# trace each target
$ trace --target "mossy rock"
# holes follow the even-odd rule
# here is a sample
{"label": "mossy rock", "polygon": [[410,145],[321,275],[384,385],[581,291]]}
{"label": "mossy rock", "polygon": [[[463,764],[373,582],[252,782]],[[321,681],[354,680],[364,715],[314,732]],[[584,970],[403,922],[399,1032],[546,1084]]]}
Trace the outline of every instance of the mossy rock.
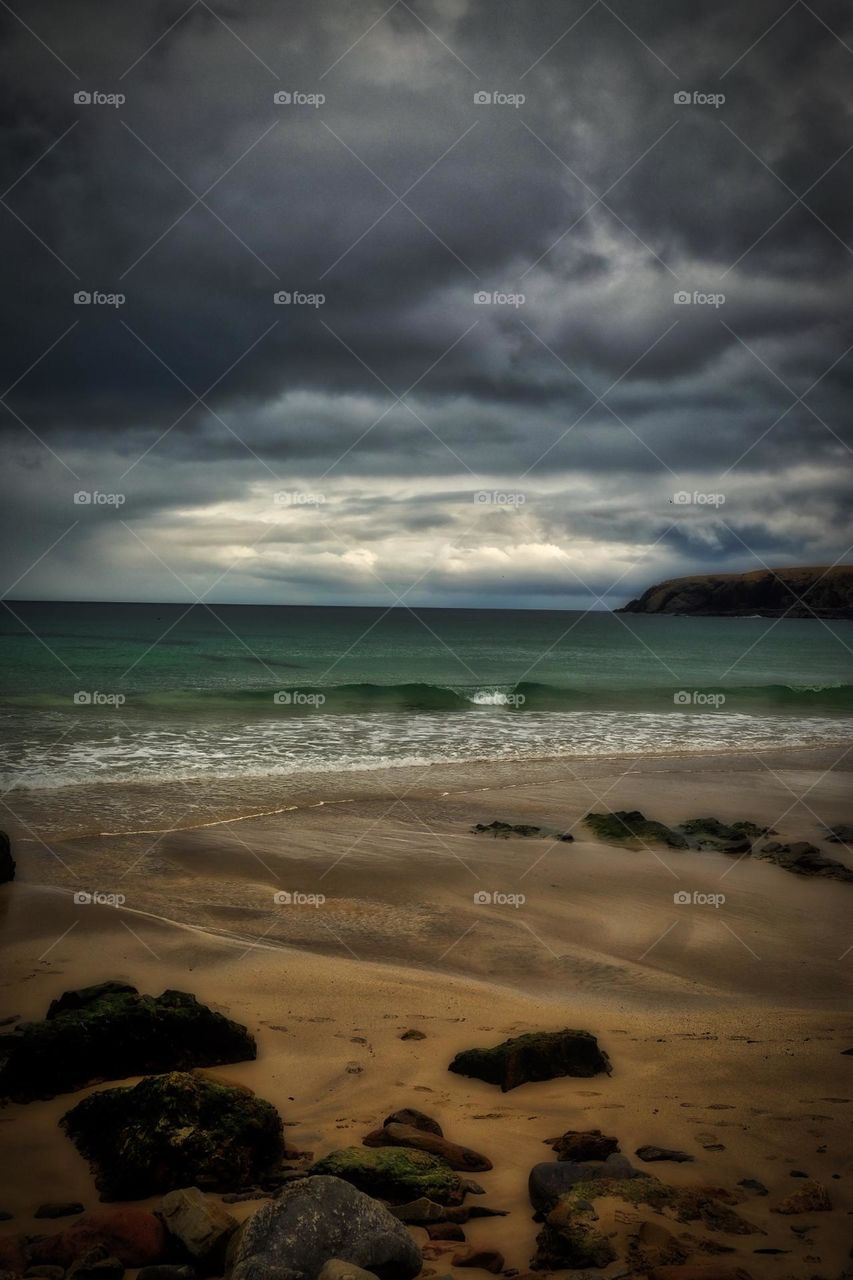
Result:
{"label": "mossy rock", "polygon": [[608,1055],[599,1046],[595,1036],[586,1031],[565,1029],[557,1032],[532,1032],[510,1039],[490,1048],[477,1048],[463,1051],[456,1055],[448,1069],[454,1073],[476,1078],[498,1085],[506,1092],[528,1082],[543,1081],[565,1076],[585,1078],[612,1071]]}
{"label": "mossy rock", "polygon": [[443,1159],[424,1152],[399,1148],[369,1148],[351,1147],[334,1151],[313,1165],[308,1172],[313,1175],[328,1175],[341,1178],[367,1194],[392,1204],[404,1204],[422,1197],[445,1206],[460,1204],[465,1194],[465,1184]]}
{"label": "mossy rock", "polygon": [[652,1177],[624,1181],[599,1178],[577,1183],[561,1198],[557,1207],[564,1206],[569,1210],[601,1198],[614,1197],[636,1206],[647,1205],[659,1212],[667,1210],[679,1221],[684,1223],[700,1221],[707,1227],[727,1234],[740,1235],[763,1233],[760,1229],[749,1222],[704,1189],[695,1187],[679,1188],[669,1186]]}
{"label": "mossy rock", "polygon": [[20,1103],[81,1089],[93,1083],[151,1073],[253,1060],[256,1056],[255,1040],[245,1027],[199,1003],[192,994],[169,990],[154,998],[117,983],[109,983],[69,993],[52,1003],[47,1020],[22,1025],[6,1038],[6,1052],[0,1067],[0,1094]]}
{"label": "mossy rock", "polygon": [[62,1117],[60,1124],[79,1150],[91,1163],[102,1200],[135,1199],[190,1186],[217,1192],[235,1191],[256,1183],[278,1166],[284,1152],[282,1120],[273,1106],[242,1088],[220,1083],[191,1073],[174,1072],[161,1076],[147,1077],[131,1088],[112,1088],[90,1095]]}
{"label": "mossy rock", "polygon": [[688,837],[695,847],[730,853],[748,853],[751,848],[753,833],[762,834],[762,830],[752,823],[744,822],[728,825],[712,817],[686,820],[676,828]]}
{"label": "mossy rock", "polygon": [[639,811],[617,811],[600,813],[589,812],[583,821],[600,839],[611,842],[620,842],[633,839],[649,843],[661,843],[673,848],[688,849],[689,843],[685,836],[661,823],[647,818]]}
{"label": "mossy rock", "polygon": [[564,1200],[548,1215],[542,1230],[537,1237],[537,1251],[530,1265],[536,1270],[604,1268],[617,1259],[617,1255],[611,1241],[592,1227],[596,1216],[590,1208]]}

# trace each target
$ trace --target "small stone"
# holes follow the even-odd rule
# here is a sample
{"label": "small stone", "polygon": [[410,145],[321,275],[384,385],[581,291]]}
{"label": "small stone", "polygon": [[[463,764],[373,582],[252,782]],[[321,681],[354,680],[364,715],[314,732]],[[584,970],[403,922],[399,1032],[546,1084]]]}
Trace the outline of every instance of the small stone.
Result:
{"label": "small stone", "polygon": [[651,1145],[646,1145],[637,1149],[635,1153],[643,1162],[656,1162],[665,1161],[681,1163],[693,1161],[693,1157],[684,1151],[663,1148]]}
{"label": "small stone", "polygon": [[748,1178],[739,1181],[738,1186],[745,1188],[760,1196],[767,1196],[769,1193],[767,1187],[757,1179]]}
{"label": "small stone", "polygon": [[36,1210],[33,1216],[37,1219],[54,1219],[79,1214],[84,1211],[84,1205],[79,1202],[59,1202],[44,1202]]}
{"label": "small stone", "polygon": [[800,1178],[805,1179],[809,1177],[808,1173],[804,1171],[798,1170],[791,1170],[789,1175],[793,1178]]}
{"label": "small stone", "polygon": [[503,1255],[499,1251],[486,1248],[479,1248],[469,1245],[454,1253],[450,1263],[454,1266],[464,1268],[470,1267],[486,1270],[494,1274],[501,1272],[505,1264]]}
{"label": "small stone", "polygon": [[786,1198],[778,1205],[774,1207],[773,1212],[785,1215],[790,1215],[799,1213],[822,1212],[831,1211],[832,1205],[827,1190],[817,1181],[810,1180],[805,1182],[799,1190]]}
{"label": "small stone", "polygon": [[434,1224],[428,1224],[426,1228],[430,1240],[464,1242],[466,1239],[464,1232],[458,1224],[447,1222],[442,1222]]}
{"label": "small stone", "polygon": [[424,1040],[428,1037],[421,1031],[416,1029],[409,1029],[401,1034],[400,1039],[404,1041],[417,1041]]}

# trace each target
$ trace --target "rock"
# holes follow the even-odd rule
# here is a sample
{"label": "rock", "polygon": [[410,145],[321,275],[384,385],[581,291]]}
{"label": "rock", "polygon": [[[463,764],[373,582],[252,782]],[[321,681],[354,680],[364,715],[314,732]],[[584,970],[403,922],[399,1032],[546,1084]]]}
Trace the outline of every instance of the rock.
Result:
{"label": "rock", "polygon": [[832,1204],[826,1188],[818,1182],[813,1180],[808,1180],[797,1190],[773,1208],[773,1212],[784,1215],[817,1212],[826,1212],[832,1210]]}
{"label": "rock", "polygon": [[585,1031],[565,1029],[557,1032],[534,1032],[509,1039],[489,1049],[470,1049],[457,1054],[448,1068],[451,1072],[497,1084],[505,1092],[529,1082],[548,1080],[558,1077],[569,1076],[586,1078],[602,1073],[610,1074],[612,1068],[608,1056],[599,1047],[595,1036]]}
{"label": "rock", "polygon": [[508,1216],[508,1211],[493,1209],[483,1205],[461,1206],[445,1206],[422,1197],[405,1204],[388,1206],[390,1212],[401,1221],[414,1225],[424,1225],[431,1222],[443,1222],[464,1223],[476,1218]]}
{"label": "rock", "polygon": [[649,843],[662,843],[673,848],[687,849],[689,845],[685,836],[657,821],[648,819],[639,811],[616,811],[599,813],[589,812],[584,819],[585,824],[602,840],[618,842],[633,839],[637,839]]}
{"label": "rock", "polygon": [[238,1225],[238,1221],[214,1201],[210,1200],[196,1187],[187,1187],[168,1193],[161,1202],[160,1213],[171,1236],[177,1239],[202,1272],[220,1274],[228,1241]]}
{"label": "rock", "polygon": [[535,1210],[540,1213],[549,1211],[567,1191],[580,1183],[592,1181],[602,1178],[611,1181],[646,1179],[648,1175],[634,1168],[624,1155],[611,1154],[602,1164],[585,1164],[566,1160],[542,1162],[534,1166],[529,1175],[528,1184],[529,1198]]}
{"label": "rock", "polygon": [[662,1148],[650,1145],[646,1145],[637,1149],[635,1153],[643,1162],[658,1162],[662,1161],[679,1162],[692,1162],[694,1157],[682,1151]]}
{"label": "rock", "polygon": [[399,1124],[408,1125],[416,1129],[434,1134],[440,1137],[444,1135],[437,1121],[419,1110],[412,1108],[404,1108],[389,1115],[382,1123],[386,1127],[392,1124]]}
{"label": "rock", "polygon": [[353,1264],[335,1258],[325,1262],[316,1280],[376,1280],[375,1274]]}
{"label": "rock", "polygon": [[138,1273],[136,1280],[196,1280],[196,1271],[191,1265],[169,1264],[161,1264],[142,1268]]}
{"label": "rock", "polygon": [[461,1268],[476,1268],[488,1271],[493,1274],[497,1274],[503,1270],[505,1264],[503,1255],[496,1250],[468,1245],[453,1254],[451,1265]]}
{"label": "rock", "polygon": [[853,847],[853,825],[847,824],[838,824],[837,826],[826,828],[824,838],[831,843],[840,843]]}
{"label": "rock", "polygon": [[277,1165],[283,1152],[282,1121],[274,1107],[241,1087],[231,1086],[188,1073],[175,1072],[145,1078],[132,1088],[114,1088],[90,1095],[62,1117],[61,1124],[80,1152],[91,1162],[102,1199],[133,1199],[191,1186],[222,1192],[251,1185]]}
{"label": "rock", "polygon": [[168,1239],[164,1225],[156,1214],[140,1208],[123,1207],[114,1209],[98,1209],[87,1212],[56,1234],[31,1238],[29,1253],[31,1262],[52,1264],[68,1268],[93,1250],[99,1250],[102,1257],[115,1257],[126,1267],[134,1268],[164,1261],[167,1257]]}
{"label": "rock", "polygon": [[229,1246],[226,1274],[229,1280],[314,1280],[325,1263],[334,1258],[363,1267],[381,1280],[409,1280],[421,1271],[421,1254],[405,1227],[374,1199],[337,1177],[315,1176],[285,1186],[279,1199],[268,1203],[242,1225]]}
{"label": "rock", "polygon": [[709,817],[689,820],[678,825],[677,830],[687,837],[690,845],[695,848],[733,854],[749,853],[752,846],[752,831],[756,837],[765,834],[764,830],[751,823],[743,822],[729,826],[715,818]]}
{"label": "rock", "polygon": [[10,882],[14,879],[16,868],[16,864],[12,854],[10,838],[5,831],[0,831],[0,883],[5,883]]}
{"label": "rock", "polygon": [[422,1031],[415,1029],[408,1029],[400,1035],[400,1039],[404,1041],[419,1041],[424,1040],[428,1037]]}
{"label": "rock", "polygon": [[66,1008],[43,1021],[24,1024],[11,1032],[9,1051],[0,1065],[0,1094],[18,1102],[45,1099],[101,1081],[158,1072],[250,1060],[256,1057],[255,1041],[246,1028],[199,1003],[191,994],[167,990],[158,998],[122,991],[97,995],[78,1007]]}
{"label": "rock", "polygon": [[[684,1188],[671,1187],[648,1175],[632,1178],[615,1179],[601,1176],[601,1166],[586,1166],[597,1171],[598,1176],[575,1183],[563,1192],[556,1204],[573,1209],[579,1205],[587,1209],[595,1200],[606,1197],[620,1199],[633,1206],[647,1205],[659,1213],[665,1209],[682,1222],[699,1221],[714,1230],[737,1235],[754,1234],[760,1230],[744,1219],[710,1192],[716,1189],[690,1187]],[[555,1205],[547,1196],[543,1198],[541,1211],[548,1213]],[[531,1184],[531,1198],[535,1207],[540,1208],[534,1199],[535,1189]],[[567,1169],[567,1164],[555,1164],[555,1169]],[[619,1160],[625,1157],[612,1156],[609,1160]],[[537,1166],[533,1173],[544,1167]]]}
{"label": "rock", "polygon": [[126,1268],[117,1258],[105,1254],[104,1249],[96,1248],[91,1251],[71,1267],[67,1273],[67,1280],[122,1280]]}
{"label": "rock", "polygon": [[466,1238],[461,1226],[455,1223],[449,1222],[440,1222],[433,1224],[428,1224],[426,1228],[430,1240],[464,1242]]}
{"label": "rock", "polygon": [[703,616],[755,617],[853,618],[853,568],[843,565],[827,567],[800,567],[752,570],[744,573],[697,575],[666,580],[647,589],[639,598],[628,603],[618,612],[680,614]]}
{"label": "rock", "polygon": [[45,1017],[50,1021],[61,1013],[83,1009],[89,1007],[107,996],[139,995],[138,989],[126,982],[115,980],[108,980],[103,982],[74,990],[70,990],[51,1002]]}
{"label": "rock", "polygon": [[849,882],[853,882],[853,871],[837,860],[825,857],[817,847],[807,842],[796,842],[788,845],[773,841],[762,846],[755,856],[761,860],[768,860],[788,871],[798,875],[811,876]]}
{"label": "rock", "polygon": [[617,1259],[616,1251],[608,1238],[595,1230],[592,1224],[595,1219],[594,1211],[588,1206],[563,1200],[550,1211],[536,1240],[537,1249],[530,1265],[533,1270],[604,1268]]}
{"label": "rock", "polygon": [[751,1280],[750,1273],[742,1268],[720,1264],[686,1264],[682,1265],[663,1266],[655,1268],[649,1273],[649,1280]]}
{"label": "rock", "polygon": [[45,1202],[37,1208],[33,1216],[37,1219],[54,1219],[79,1214],[84,1211],[84,1205],[79,1202],[60,1202]]}
{"label": "rock", "polygon": [[470,1172],[491,1170],[493,1166],[488,1158],[472,1150],[451,1142],[444,1138],[404,1124],[392,1123],[367,1135],[363,1140],[364,1145],[372,1148],[389,1146],[408,1148],[427,1152],[444,1159],[453,1170]]}
{"label": "rock", "polygon": [[636,1239],[632,1244],[630,1261],[634,1272],[646,1275],[652,1268],[683,1263],[689,1257],[691,1250],[683,1244],[664,1226],[656,1222],[645,1221],[640,1224]]}
{"label": "rock", "polygon": [[334,1151],[313,1165],[308,1172],[312,1175],[327,1175],[345,1180],[363,1192],[394,1204],[400,1204],[422,1197],[446,1205],[460,1204],[465,1193],[461,1179],[443,1159],[421,1151],[393,1148],[367,1149],[352,1147]]}
{"label": "rock", "polygon": [[756,1179],[748,1178],[739,1181],[738,1185],[760,1196],[768,1196],[768,1190],[765,1185]]}
{"label": "rock", "polygon": [[619,1151],[619,1142],[617,1138],[604,1135],[600,1129],[587,1131],[568,1131],[558,1138],[549,1140],[549,1144],[556,1153],[559,1161],[571,1161],[606,1160],[608,1156]]}

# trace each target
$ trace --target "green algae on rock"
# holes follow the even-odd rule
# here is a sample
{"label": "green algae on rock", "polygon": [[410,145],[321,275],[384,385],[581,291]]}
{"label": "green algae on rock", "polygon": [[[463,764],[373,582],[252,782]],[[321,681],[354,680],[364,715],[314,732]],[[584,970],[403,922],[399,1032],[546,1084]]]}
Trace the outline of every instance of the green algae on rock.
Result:
{"label": "green algae on rock", "polygon": [[4,1040],[5,1057],[0,1065],[0,1094],[20,1103],[49,1098],[96,1083],[136,1075],[253,1060],[256,1056],[255,1040],[245,1027],[208,1008],[189,993],[167,990],[157,997],[138,994],[133,988],[116,990],[116,983],[65,995],[53,1004],[46,1020],[23,1024]]}
{"label": "green algae on rock", "polygon": [[317,1162],[308,1171],[310,1175],[329,1175],[343,1179],[367,1194],[395,1205],[423,1198],[447,1206],[460,1204],[465,1194],[464,1182],[442,1158],[413,1149],[348,1147],[334,1151]]}
{"label": "green algae on rock", "polygon": [[652,843],[662,843],[672,848],[687,849],[689,845],[686,837],[662,823],[654,820],[647,819],[641,811],[616,811],[601,813],[589,812],[584,819],[585,824],[600,838],[607,841],[622,841],[634,839]]}
{"label": "green algae on rock", "polygon": [[509,1039],[493,1047],[469,1049],[456,1054],[448,1069],[452,1072],[498,1085],[506,1092],[528,1082],[543,1081],[565,1076],[585,1078],[612,1071],[609,1056],[599,1047],[596,1037],[587,1031],[564,1029],[556,1032],[533,1032]]}
{"label": "green algae on rock", "polygon": [[145,1078],[135,1086],[114,1088],[90,1095],[63,1116],[60,1123],[81,1153],[92,1163],[102,1200],[133,1199],[191,1186],[213,1191],[235,1191],[262,1179],[278,1165],[284,1152],[282,1121],[275,1108],[249,1091],[188,1073],[175,1072]]}

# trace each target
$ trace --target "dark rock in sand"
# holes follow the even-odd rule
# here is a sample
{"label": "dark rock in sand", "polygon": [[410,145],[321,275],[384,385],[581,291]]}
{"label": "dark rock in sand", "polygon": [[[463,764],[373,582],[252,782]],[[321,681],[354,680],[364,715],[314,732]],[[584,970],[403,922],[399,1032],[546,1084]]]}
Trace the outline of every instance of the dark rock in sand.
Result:
{"label": "dark rock in sand", "polygon": [[796,842],[788,845],[772,841],[762,846],[755,856],[760,859],[770,861],[786,870],[795,874],[844,881],[853,882],[853,871],[837,860],[825,857],[817,847],[807,842]]}
{"label": "dark rock in sand", "polygon": [[187,1187],[168,1193],[161,1202],[160,1213],[170,1234],[204,1274],[221,1274],[228,1240],[238,1226],[238,1221],[214,1201],[205,1196],[198,1187]]}
{"label": "dark rock in sand", "polygon": [[91,1162],[102,1199],[135,1199],[193,1185],[209,1190],[225,1191],[252,1185],[277,1165],[283,1153],[282,1121],[274,1107],[246,1090],[187,1073],[173,1072],[163,1076],[147,1077],[131,1088],[114,1088],[90,1095],[64,1115],[60,1123],[80,1151]]}
{"label": "dark rock in sand", "polygon": [[50,1003],[46,1016],[49,1021],[62,1013],[86,1008],[109,996],[139,995],[138,989],[127,983],[116,980],[109,980],[82,988],[68,991]]}
{"label": "dark rock in sand", "polygon": [[[616,1180],[606,1177],[597,1177],[575,1183],[560,1198],[557,1204],[570,1210],[577,1208],[585,1209],[601,1198],[616,1198],[635,1206],[647,1205],[656,1211],[668,1210],[679,1222],[701,1222],[712,1230],[734,1235],[765,1234],[737,1213],[718,1197],[726,1194],[716,1189],[697,1187],[678,1188],[669,1186],[648,1175]],[[610,1157],[615,1161],[622,1157]],[[567,1166],[555,1165],[559,1169]],[[550,1206],[544,1206],[549,1213]]]}
{"label": "dark rock in sand", "polygon": [[605,1135],[598,1128],[590,1131],[568,1131],[558,1138],[549,1140],[549,1144],[556,1153],[558,1161],[605,1161],[609,1155],[619,1152],[619,1142],[617,1138]]}
{"label": "dark rock in sand", "polygon": [[455,1223],[445,1221],[427,1225],[426,1228],[430,1240],[464,1242],[466,1238],[461,1226]]}
{"label": "dark rock in sand", "polygon": [[600,813],[589,812],[583,821],[601,840],[621,842],[627,840],[636,839],[649,843],[661,843],[673,848],[685,849],[689,847],[687,839],[679,832],[658,821],[648,819],[639,811],[616,811]]}
{"label": "dark rock in sand", "polygon": [[615,1261],[617,1256],[611,1240],[594,1229],[595,1213],[590,1206],[563,1200],[549,1212],[544,1225],[536,1240],[537,1248],[530,1267],[536,1270],[603,1268]]}
{"label": "dark rock in sand", "polygon": [[471,829],[473,833],[490,835],[494,838],[510,838],[511,836],[525,838],[550,838],[560,842],[572,842],[575,838],[569,831],[556,831],[529,824],[513,824],[496,820],[488,824],[477,823]]}
{"label": "dark rock in sand", "polygon": [[14,879],[16,867],[15,861],[12,855],[10,838],[6,832],[0,830],[0,883],[5,883],[10,882]]}
{"label": "dark rock in sand", "polygon": [[599,1047],[595,1036],[585,1031],[565,1029],[557,1032],[534,1032],[510,1039],[488,1049],[470,1049],[457,1054],[447,1069],[452,1072],[499,1085],[504,1093],[525,1083],[567,1076],[584,1078],[611,1071],[610,1059]]}
{"label": "dark rock in sand", "polygon": [[509,1211],[492,1209],[483,1205],[471,1205],[445,1206],[432,1201],[425,1197],[421,1197],[413,1201],[399,1205],[389,1205],[389,1211],[402,1222],[414,1225],[423,1225],[433,1222],[465,1223],[476,1218],[507,1216]]}
{"label": "dark rock in sand", "polygon": [[567,1191],[578,1185],[602,1179],[611,1182],[636,1179],[647,1179],[649,1175],[633,1167],[625,1155],[611,1154],[602,1164],[579,1163],[567,1160],[542,1162],[535,1165],[530,1172],[528,1180],[529,1198],[535,1210],[540,1213],[549,1211]]}
{"label": "dark rock in sand", "polygon": [[492,1249],[468,1245],[452,1254],[451,1265],[461,1268],[476,1268],[496,1274],[502,1271],[505,1264],[503,1255],[499,1251]]}
{"label": "dark rock in sand", "polygon": [[853,847],[853,825],[845,824],[839,824],[833,827],[826,827],[824,837],[827,842],[844,844]]}
{"label": "dark rock in sand", "polygon": [[84,1205],[79,1202],[45,1202],[37,1208],[33,1216],[37,1219],[56,1219],[83,1213]]}
{"label": "dark rock in sand", "polygon": [[737,1185],[753,1192],[755,1194],[761,1196],[765,1196],[769,1194],[768,1189],[759,1180],[748,1178],[740,1181]]}
{"label": "dark rock in sand", "polygon": [[667,1161],[680,1163],[693,1161],[694,1157],[683,1151],[661,1148],[650,1144],[637,1149],[635,1153],[643,1162],[656,1162]]}
{"label": "dark rock in sand", "polygon": [[402,1204],[422,1197],[446,1205],[459,1205],[464,1197],[465,1189],[461,1179],[443,1159],[425,1152],[400,1148],[367,1149],[351,1147],[334,1151],[313,1165],[308,1172],[312,1175],[326,1175],[344,1180],[367,1194],[394,1204]]}
{"label": "dark rock in sand", "polygon": [[94,1250],[100,1250],[103,1257],[116,1257],[124,1266],[134,1268],[165,1261],[168,1256],[168,1237],[161,1219],[150,1211],[133,1207],[123,1207],[114,1209],[97,1209],[84,1214],[58,1233],[31,1238],[28,1249],[29,1262],[57,1265],[67,1268]]}
{"label": "dark rock in sand", "polygon": [[268,1203],[242,1225],[229,1247],[226,1274],[229,1280],[315,1280],[324,1264],[334,1258],[363,1267],[381,1280],[410,1280],[422,1270],[421,1252],[403,1225],[379,1202],[337,1177],[315,1176],[285,1186],[279,1199]]}
{"label": "dark rock in sand", "polygon": [[684,834],[693,847],[731,854],[749,853],[752,846],[752,838],[748,832],[754,830],[757,836],[763,835],[765,831],[749,823],[739,823],[730,826],[710,817],[689,820],[678,825],[677,830]]}
{"label": "dark rock in sand", "polygon": [[[121,989],[86,997],[85,992],[68,993],[52,1006],[54,1012],[45,1021],[23,1024],[5,1038],[10,1042],[0,1068],[0,1094],[18,1102],[48,1098],[102,1081],[136,1075],[251,1060],[256,1057],[256,1043],[246,1028],[199,1003],[191,994],[168,990],[156,998]],[[67,997],[84,1002],[57,1011]]]}
{"label": "dark rock in sand", "polygon": [[411,1126],[413,1128],[439,1136],[443,1136],[443,1132],[438,1122],[426,1114],[414,1108],[402,1108],[385,1118],[383,1125],[399,1124]]}
{"label": "dark rock in sand", "polygon": [[404,1124],[392,1123],[370,1133],[363,1140],[364,1145],[371,1148],[400,1147],[424,1151],[444,1159],[452,1169],[466,1172],[489,1171],[493,1166],[489,1159],[477,1152],[431,1133]]}
{"label": "dark rock in sand", "polygon": [[427,1038],[424,1032],[417,1029],[408,1029],[399,1036],[402,1041],[421,1041]]}
{"label": "dark rock in sand", "polygon": [[786,1216],[802,1213],[825,1212],[831,1211],[832,1205],[829,1195],[825,1187],[817,1181],[808,1180],[797,1190],[773,1208],[772,1212]]}

